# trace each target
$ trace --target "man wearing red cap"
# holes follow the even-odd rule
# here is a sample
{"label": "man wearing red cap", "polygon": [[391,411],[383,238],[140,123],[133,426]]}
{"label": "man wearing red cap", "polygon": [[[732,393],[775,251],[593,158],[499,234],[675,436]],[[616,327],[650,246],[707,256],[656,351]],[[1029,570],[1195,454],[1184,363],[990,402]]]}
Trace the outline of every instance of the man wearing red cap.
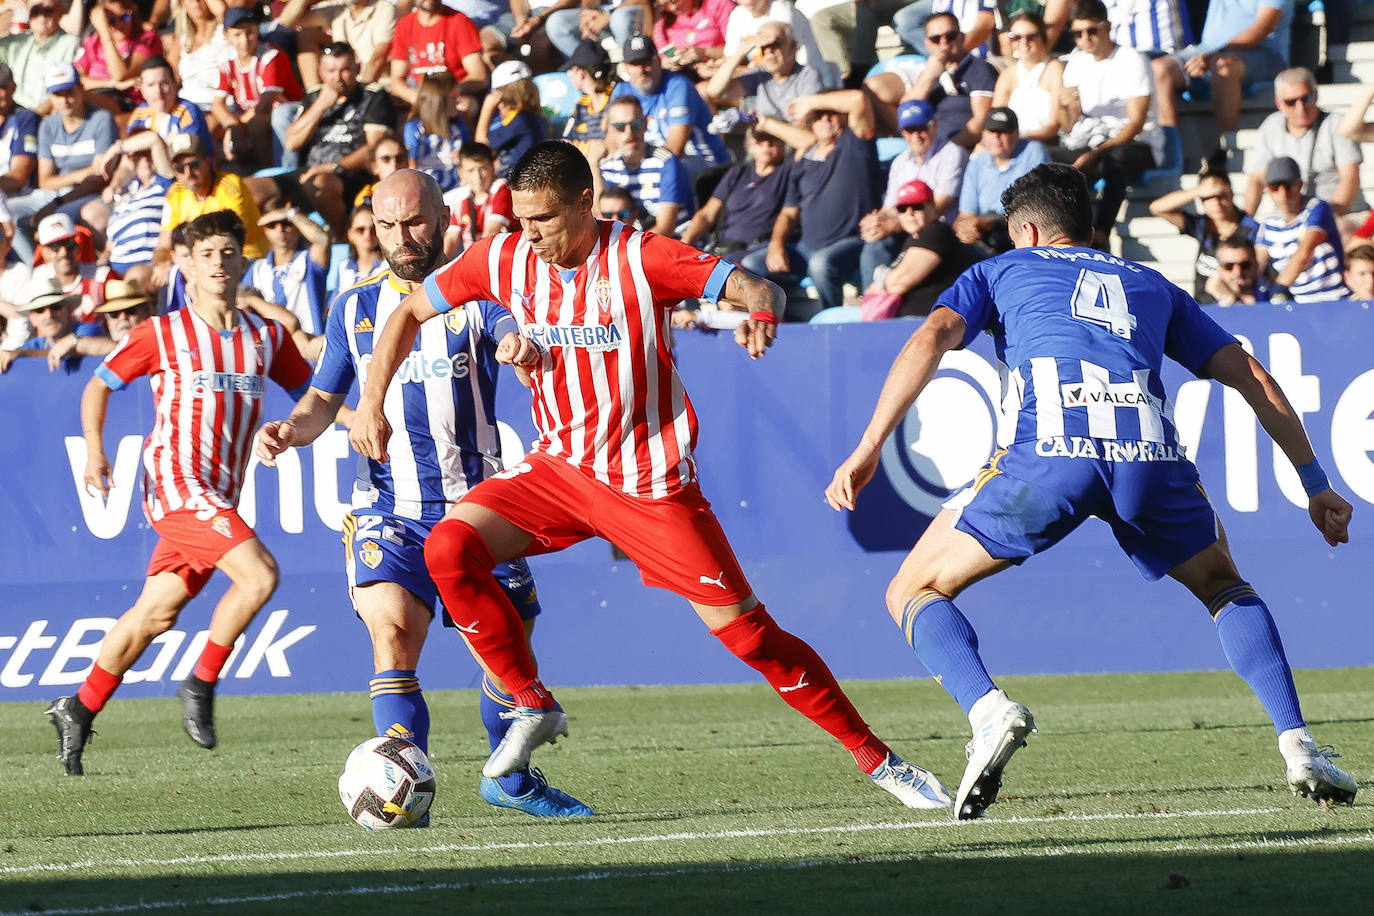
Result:
{"label": "man wearing red cap", "polygon": [[939,219],[933,190],[922,180],[912,180],[897,190],[896,207],[901,230],[907,241],[890,266],[878,268],[865,294],[889,294],[901,297],[895,314],[906,317],[929,315],[939,294],[947,289],[960,274],[979,259],[971,248],[961,243],[947,223]]}

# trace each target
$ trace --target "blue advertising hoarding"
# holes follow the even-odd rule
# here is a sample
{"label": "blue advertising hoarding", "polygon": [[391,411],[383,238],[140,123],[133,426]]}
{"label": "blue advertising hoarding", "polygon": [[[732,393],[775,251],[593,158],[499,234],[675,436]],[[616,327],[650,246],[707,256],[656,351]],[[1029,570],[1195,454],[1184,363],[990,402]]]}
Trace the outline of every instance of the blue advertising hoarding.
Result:
{"label": "blue advertising hoarding", "polygon": [[[945,497],[971,478],[993,447],[1000,379],[989,341],[953,354],[884,450],[882,469],[851,514],[833,512],[822,491],[866,423],[887,369],[915,323],[895,321],[863,325],[785,326],[767,357],[754,363],[723,333],[685,332],[675,338],[679,365],[700,418],[699,475],[757,592],[775,617],[814,645],[841,678],[924,676],[882,605],[886,582]],[[1270,603],[1296,667],[1374,664],[1374,621],[1364,577],[1374,553],[1364,528],[1374,495],[1374,368],[1366,343],[1374,323],[1364,303],[1261,307],[1214,312],[1276,376],[1299,412],[1335,485],[1357,506],[1350,545],[1329,549],[1309,523],[1298,479],[1239,396],[1179,371],[1167,375],[1182,441],[1197,462],[1242,571]],[[136,596],[156,537],[142,516],[138,487],[141,439],[151,423],[152,398],[142,381],[112,396],[105,440],[117,483],[107,500],[90,496],[80,486],[85,457],[77,406],[93,361],[72,374],[50,373],[36,360],[20,360],[0,381],[0,503],[8,523],[0,528],[0,700],[32,700],[67,693],[85,676],[102,636]],[[1090,522],[1053,551],[970,589],[959,602],[981,633],[985,658],[994,674],[1215,669],[1226,666],[1205,611],[1175,582],[1144,583],[1101,524]],[[340,531],[356,460],[340,427],[310,447],[286,455],[275,470],[253,465],[240,510],[279,559],[282,584],[225,666],[223,693],[266,693],[364,690],[372,670],[367,635],[348,605]],[[532,561],[544,610],[534,637],[542,674],[551,685],[729,682],[753,678],[699,623],[684,600],[641,584],[637,570],[601,541]],[[120,696],[169,696],[197,659],[213,603],[228,583],[219,575],[128,675]],[[435,627],[419,675],[427,687],[475,685],[479,672],[454,633]],[[533,436],[527,393],[507,376],[498,399],[508,463]],[[264,417],[285,417],[290,398],[272,388]]]}

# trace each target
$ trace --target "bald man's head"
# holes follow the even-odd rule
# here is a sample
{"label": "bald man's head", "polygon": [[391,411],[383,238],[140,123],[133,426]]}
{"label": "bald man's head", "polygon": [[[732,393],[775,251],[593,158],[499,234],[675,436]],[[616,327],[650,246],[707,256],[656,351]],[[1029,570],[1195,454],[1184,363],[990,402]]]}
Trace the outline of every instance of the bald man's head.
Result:
{"label": "bald man's head", "polygon": [[375,226],[382,252],[394,274],[401,279],[413,282],[423,281],[443,259],[443,237],[449,216],[441,188],[431,176],[415,170],[405,169],[396,172],[379,182],[373,190],[372,203]]}

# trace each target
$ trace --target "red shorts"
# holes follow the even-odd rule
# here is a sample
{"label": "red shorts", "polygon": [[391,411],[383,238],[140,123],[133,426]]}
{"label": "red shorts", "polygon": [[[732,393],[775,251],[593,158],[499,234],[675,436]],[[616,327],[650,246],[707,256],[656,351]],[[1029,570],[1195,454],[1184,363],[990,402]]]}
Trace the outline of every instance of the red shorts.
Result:
{"label": "red shorts", "polygon": [[197,595],[206,585],[220,559],[233,547],[255,537],[255,531],[245,523],[233,509],[218,509],[210,518],[200,519],[196,510],[184,509],[170,512],[152,524],[160,539],[149,562],[148,576],[170,571],[181,578],[191,596]]}
{"label": "red shorts", "polygon": [[713,511],[695,483],[667,497],[659,499],[634,498],[599,481],[560,459],[534,452],[520,464],[478,484],[461,501],[486,507],[535,537],[525,555],[554,552],[596,535],[615,545],[636,564],[646,585],[667,589],[697,603],[717,607],[740,603],[753,593]]}

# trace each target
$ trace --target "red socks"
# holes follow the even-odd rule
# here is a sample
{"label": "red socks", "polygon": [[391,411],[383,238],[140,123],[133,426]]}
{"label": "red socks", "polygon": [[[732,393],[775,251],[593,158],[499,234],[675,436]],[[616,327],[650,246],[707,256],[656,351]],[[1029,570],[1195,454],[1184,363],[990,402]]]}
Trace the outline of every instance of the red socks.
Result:
{"label": "red socks", "polygon": [[195,677],[208,683],[216,683],[220,673],[233,649],[232,645],[225,646],[208,640],[204,648],[193,673]]}
{"label": "red socks", "polygon": [[435,526],[425,544],[425,563],[451,617],[473,649],[504,683],[518,706],[546,709],[554,708],[553,699],[540,682],[519,615],[491,572],[495,562],[489,549],[475,529],[458,519],[445,519]]}
{"label": "red socks", "polygon": [[828,667],[807,643],[782,629],[760,604],[749,612],[711,632],[734,654],[751,667],[760,672],[785,702],[836,738],[851,752],[857,765],[868,774],[887,760],[888,748],[871,731],[836,682]]}
{"label": "red socks", "polygon": [[97,663],[92,669],[77,693],[78,702],[93,714],[100,711],[122,681],[122,676],[113,674],[103,669]]}

